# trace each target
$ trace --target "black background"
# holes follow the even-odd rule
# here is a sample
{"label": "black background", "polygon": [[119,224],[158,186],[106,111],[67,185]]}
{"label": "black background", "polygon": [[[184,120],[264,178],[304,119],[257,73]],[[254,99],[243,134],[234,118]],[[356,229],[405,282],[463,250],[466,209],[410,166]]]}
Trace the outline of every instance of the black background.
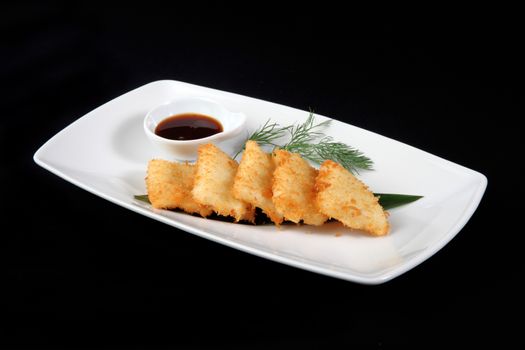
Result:
{"label": "black background", "polygon": [[[517,123],[519,94],[515,86],[520,80],[520,26],[511,9],[504,14],[488,8],[483,14],[472,9],[460,14],[456,9],[406,10],[406,19],[390,13],[380,19],[375,11],[324,9],[304,4],[295,13],[284,13],[282,8],[253,4],[189,8],[143,3],[139,5],[82,2],[69,4],[47,3],[9,5],[1,14],[1,62],[2,114],[0,118],[2,251],[2,315],[8,322],[1,328],[0,343],[8,347],[208,348],[345,347],[387,348],[396,344],[421,346],[446,345],[523,344],[518,329],[523,312],[523,288],[518,287],[524,273],[520,241],[523,230],[519,200],[524,186],[519,182],[523,144]],[[322,276],[255,257],[208,241],[128,211],[80,189],[38,167],[32,160],[33,153],[56,132],[96,107],[132,89],[158,79],[174,79],[314,111],[394,138],[486,174],[490,183],[479,208],[460,234],[436,255],[409,272],[385,284],[366,286]]]}

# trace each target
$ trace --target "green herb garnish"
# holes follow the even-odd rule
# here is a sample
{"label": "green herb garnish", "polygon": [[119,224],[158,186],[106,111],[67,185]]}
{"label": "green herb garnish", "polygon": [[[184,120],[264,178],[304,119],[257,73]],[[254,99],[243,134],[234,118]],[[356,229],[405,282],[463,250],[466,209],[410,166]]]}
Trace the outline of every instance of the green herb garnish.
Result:
{"label": "green herb garnish", "polygon": [[148,203],[148,204],[152,204],[151,203],[149,199],[148,195],[134,195],[134,198],[137,200]]}
{"label": "green herb garnish", "polygon": [[[257,142],[261,146],[270,146],[277,147],[291,152],[298,153],[305,158],[317,164],[321,164],[324,160],[332,160],[340,164],[353,173],[357,173],[359,169],[371,170],[373,165],[372,160],[356,149],[344,143],[334,141],[332,137],[323,135],[322,129],[326,128],[331,122],[330,120],[315,124],[315,116],[311,111],[305,123],[283,127],[278,124],[267,120],[265,124],[250,135],[247,140],[252,140]],[[277,140],[289,135],[289,141],[283,144],[278,144]],[[239,151],[234,158],[241,152]]]}
{"label": "green herb garnish", "polygon": [[385,211],[397,207],[413,202],[423,197],[424,196],[412,195],[399,194],[385,193],[374,193],[375,197],[379,197],[379,202]]}

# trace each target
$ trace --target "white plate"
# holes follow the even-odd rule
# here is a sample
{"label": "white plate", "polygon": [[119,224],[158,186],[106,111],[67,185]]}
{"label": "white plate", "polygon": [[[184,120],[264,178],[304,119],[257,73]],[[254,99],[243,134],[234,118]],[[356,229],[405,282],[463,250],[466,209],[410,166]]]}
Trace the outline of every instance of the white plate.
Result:
{"label": "white plate", "polygon": [[[133,195],[145,193],[144,180],[147,162],[157,154],[144,135],[141,122],[148,110],[155,106],[179,97],[199,96],[211,98],[233,111],[243,111],[248,117],[247,127],[253,131],[270,117],[284,125],[305,120],[308,112],[239,95],[175,81],[156,81],[129,92],[103,105],[74,122],[45,143],[33,156],[37,164],[68,181],[107,200],[144,215],[202,237],[269,259],[319,273],[361,283],[376,284],[387,281],[413,268],[434,254],[452,239],[467,222],[479,204],[487,184],[486,177],[479,173],[386,137],[334,120],[326,132],[337,140],[346,142],[358,148],[375,161],[375,171],[361,173],[361,178],[376,192],[402,193],[423,195],[424,199],[390,211],[391,234],[385,237],[375,238],[349,231],[336,222],[319,227],[286,225],[279,230],[270,225],[262,226],[241,225],[204,219],[180,213],[153,209],[148,205],[133,199]],[[318,122],[326,119],[321,116],[316,116]]]}

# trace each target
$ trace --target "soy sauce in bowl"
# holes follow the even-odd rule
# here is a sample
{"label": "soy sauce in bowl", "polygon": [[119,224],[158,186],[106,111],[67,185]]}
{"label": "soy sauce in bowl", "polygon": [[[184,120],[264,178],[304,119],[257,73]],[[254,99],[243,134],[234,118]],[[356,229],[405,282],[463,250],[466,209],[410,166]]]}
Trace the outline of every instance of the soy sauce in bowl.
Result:
{"label": "soy sauce in bowl", "polygon": [[212,143],[221,148],[225,153],[233,155],[242,147],[246,138],[246,115],[239,111],[230,111],[219,103],[204,97],[182,97],[171,101],[155,106],[147,113],[143,121],[144,132],[158,152],[156,156],[170,160],[195,162],[198,156],[198,149],[202,144]]}
{"label": "soy sauce in bowl", "polygon": [[212,117],[206,115],[194,113],[184,113],[182,114],[173,115],[161,121],[155,128],[155,134],[159,136],[167,139],[180,141],[189,140],[194,140],[208,137],[223,131],[223,127],[221,123]]}

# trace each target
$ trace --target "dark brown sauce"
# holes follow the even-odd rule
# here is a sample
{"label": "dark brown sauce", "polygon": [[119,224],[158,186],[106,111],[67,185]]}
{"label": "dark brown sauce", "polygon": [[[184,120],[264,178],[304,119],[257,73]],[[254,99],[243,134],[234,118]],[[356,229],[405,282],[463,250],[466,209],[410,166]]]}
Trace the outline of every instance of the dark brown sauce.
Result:
{"label": "dark brown sauce", "polygon": [[162,137],[173,140],[192,140],[204,138],[218,133],[223,131],[223,127],[219,121],[209,116],[195,113],[186,113],[171,116],[160,122],[155,129],[155,134]]}

